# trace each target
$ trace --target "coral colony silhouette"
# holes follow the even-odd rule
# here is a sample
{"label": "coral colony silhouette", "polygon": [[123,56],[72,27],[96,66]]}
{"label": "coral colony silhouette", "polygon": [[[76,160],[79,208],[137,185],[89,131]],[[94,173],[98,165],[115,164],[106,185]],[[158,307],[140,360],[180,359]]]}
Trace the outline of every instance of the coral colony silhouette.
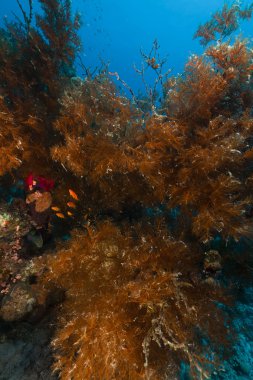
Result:
{"label": "coral colony silhouette", "polygon": [[[48,268],[38,281],[43,290],[55,286],[65,289],[65,299],[56,314],[57,327],[52,343],[55,356],[54,369],[62,380],[107,379],[159,379],[176,378],[182,360],[189,365],[192,378],[209,378],[211,372],[221,364],[220,347],[228,345],[229,326],[224,321],[224,314],[218,303],[228,304],[232,302],[229,292],[215,276],[223,252],[205,260],[204,268],[211,276],[203,275],[204,253],[217,235],[222,242],[252,239],[252,220],[247,213],[251,206],[253,189],[252,158],[253,53],[247,40],[231,37],[241,19],[250,19],[253,6],[242,9],[236,4],[225,6],[204,25],[200,26],[195,35],[206,48],[204,55],[190,57],[182,74],[176,77],[164,76],[161,103],[156,103],[152,92],[150,107],[141,107],[137,97],[125,97],[112,81],[116,74],[105,69],[81,78],[75,76],[75,63],[80,47],[78,32],[80,20],[78,15],[72,16],[70,0],[39,0],[43,13],[34,15],[33,4],[31,0],[28,14],[20,5],[23,20],[8,21],[0,31],[0,116],[1,122],[0,145],[0,172],[3,178],[11,174],[12,178],[19,178],[30,172],[42,173],[55,180],[53,209],[60,224],[71,218],[71,238],[66,242],[57,243],[53,253],[44,253]],[[162,63],[155,57],[143,54],[147,67],[159,71]],[[68,187],[70,200],[66,212],[66,195]],[[203,336],[210,342],[203,350]]]}

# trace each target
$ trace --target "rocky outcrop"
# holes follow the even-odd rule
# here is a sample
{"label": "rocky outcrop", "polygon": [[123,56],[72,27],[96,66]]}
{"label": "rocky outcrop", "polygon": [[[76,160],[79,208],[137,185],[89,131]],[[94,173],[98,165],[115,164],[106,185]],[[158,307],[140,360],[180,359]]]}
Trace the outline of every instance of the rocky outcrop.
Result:
{"label": "rocky outcrop", "polygon": [[214,287],[218,285],[217,279],[222,269],[222,265],[221,261],[222,261],[221,257],[218,251],[214,250],[210,250],[206,252],[205,253],[205,257],[203,265],[204,275],[205,276],[204,283],[208,285],[209,286]]}
{"label": "rocky outcrop", "polygon": [[[51,368],[53,360],[50,344],[52,330],[48,320],[44,320],[39,325],[35,326],[28,324],[19,324],[16,328],[12,328],[8,333],[0,333],[0,380],[57,380],[57,375],[53,374]],[[5,331],[9,329],[5,326],[2,326]]]}
{"label": "rocky outcrop", "polygon": [[17,283],[14,287],[10,293],[4,297],[1,307],[0,312],[0,317],[5,321],[10,322],[22,320],[26,318],[33,313],[36,308],[37,304],[38,304],[36,296],[32,290],[30,286],[24,283]]}
{"label": "rocky outcrop", "polygon": [[216,273],[216,272],[221,270],[222,268],[221,261],[221,257],[218,251],[214,250],[211,250],[205,253],[204,266],[204,270],[207,272],[212,273]]}
{"label": "rocky outcrop", "polygon": [[52,306],[62,301],[64,294],[61,289],[46,289],[38,282],[45,269],[45,263],[43,259],[43,251],[38,249],[38,245],[29,239],[33,230],[30,219],[20,201],[10,206],[6,204],[0,204],[0,380],[55,380],[59,377],[51,372],[53,360],[50,343],[53,332],[51,323],[52,313],[54,309]]}

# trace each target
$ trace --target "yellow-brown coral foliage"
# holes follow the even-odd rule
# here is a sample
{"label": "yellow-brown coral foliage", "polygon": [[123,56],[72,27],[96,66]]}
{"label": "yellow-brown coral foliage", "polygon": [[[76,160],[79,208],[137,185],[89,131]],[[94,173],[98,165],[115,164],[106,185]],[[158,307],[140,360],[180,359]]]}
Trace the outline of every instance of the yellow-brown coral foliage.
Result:
{"label": "yellow-brown coral foliage", "polygon": [[209,48],[204,57],[192,56],[186,66],[183,75],[169,80],[164,87],[165,94],[164,107],[166,114],[156,114],[146,117],[143,124],[142,113],[127,100],[116,93],[110,81],[104,76],[78,83],[68,89],[62,101],[62,113],[54,125],[64,138],[63,144],[55,146],[52,150],[53,158],[61,163],[66,169],[71,171],[85,183],[89,185],[93,204],[103,210],[110,204],[110,208],[121,211],[126,204],[128,209],[138,201],[143,207],[163,203],[168,209],[179,207],[181,217],[178,227],[182,235],[193,234],[203,241],[210,240],[218,231],[225,239],[229,236],[237,238],[245,234],[251,234],[252,228],[244,217],[244,210],[252,200],[249,191],[250,183],[248,179],[251,173],[250,137],[253,131],[253,119],[248,109],[253,97],[250,73],[252,68],[252,54],[247,47],[246,41],[237,40],[231,47],[226,43]]}
{"label": "yellow-brown coral foliage", "polygon": [[252,68],[252,52],[248,49],[246,41],[236,41],[231,47],[226,43],[211,47],[206,52],[206,58],[193,56],[186,65],[185,72],[177,78],[171,78],[165,85],[166,94],[165,105],[167,115],[153,115],[146,123],[145,135],[143,146],[143,159],[138,165],[140,171],[152,185],[155,195],[160,190],[159,199],[163,200],[170,208],[179,207],[185,220],[182,225],[182,217],[178,226],[182,233],[187,234],[191,232],[203,241],[207,241],[219,231],[225,238],[231,236],[238,238],[245,234],[252,235],[252,225],[245,220],[244,213],[245,207],[252,202],[250,186],[251,164],[252,160],[250,139],[253,131],[253,119],[248,108],[252,102],[252,80],[250,75]]}
{"label": "yellow-brown coral foliage", "polygon": [[[119,95],[114,85],[106,76],[102,75],[92,80],[78,81],[69,88],[62,100],[62,112],[55,124],[56,129],[61,133],[65,142],[52,148],[52,156],[57,161],[91,186],[91,195],[102,208],[107,204],[116,209],[121,209],[120,203],[128,200],[134,202],[142,201],[151,197],[150,186],[137,171],[138,162],[142,160],[141,141],[143,137],[141,113],[131,103],[128,99]],[[141,190],[146,187],[146,194]]]}
{"label": "yellow-brown coral foliage", "polygon": [[183,121],[191,127],[190,123],[205,123],[212,117],[215,107],[225,92],[226,86],[226,82],[221,74],[214,71],[210,62],[208,62],[202,57],[193,55],[186,64],[184,74],[176,78],[171,78],[165,86],[167,93],[167,113],[177,120]]}
{"label": "yellow-brown coral foliage", "polygon": [[[147,128],[148,141],[153,141],[145,144],[151,165],[148,169],[143,170],[144,163],[140,163],[140,169],[146,177],[152,182],[153,186],[164,190],[164,199],[170,208],[179,206],[182,214],[191,223],[186,230],[188,234],[190,230],[203,241],[207,240],[219,231],[224,237],[231,236],[236,238],[251,232],[251,227],[245,219],[243,214],[245,207],[251,200],[248,191],[245,191],[245,184],[250,173],[250,157],[248,167],[243,152],[247,145],[247,140],[252,133],[253,121],[247,114],[238,119],[229,119],[219,116],[210,121],[208,126],[198,127],[193,133],[183,124],[168,122],[164,122],[162,126],[154,119]],[[178,228],[184,233],[184,227],[181,223]],[[152,177],[149,173],[155,173]]]}
{"label": "yellow-brown coral foliage", "polygon": [[76,32],[79,26],[79,16],[72,18],[69,0],[40,0],[39,2],[42,7],[42,13],[36,15],[36,22],[33,22],[33,4],[30,0],[30,16],[26,15],[21,3],[19,3],[24,15],[24,21],[5,21],[5,28],[0,28],[0,86],[1,102],[0,106],[1,118],[0,132],[1,136],[1,156],[5,153],[6,160],[2,157],[1,174],[7,173],[24,163],[26,171],[35,169],[40,170],[43,165],[46,171],[52,163],[49,148],[55,139],[55,134],[52,127],[52,122],[58,113],[59,107],[58,100],[63,91],[64,85],[73,74],[73,63],[79,42]]}
{"label": "yellow-brown coral foliage", "polygon": [[[182,242],[176,241],[166,235],[166,231],[154,225],[144,231],[143,226],[128,229],[124,226],[124,232],[110,223],[104,223],[87,235],[80,230],[75,231],[68,247],[59,250],[56,256],[48,256],[49,271],[44,280],[47,285],[51,283],[66,289],[66,299],[60,310],[58,327],[53,343],[56,355],[55,369],[60,371],[62,380],[105,379],[165,379],[168,365],[177,370],[178,359],[183,358],[190,363],[192,374],[207,370],[204,358],[200,355],[197,338],[194,332],[196,326],[211,334],[217,323],[220,313],[209,299],[213,297],[219,298],[219,288],[210,289],[203,283],[195,284],[192,279],[198,272],[197,262],[199,258],[195,247],[195,254]],[[203,316],[212,313],[215,326]],[[205,298],[205,302],[200,301]]]}
{"label": "yellow-brown coral foliage", "polygon": [[23,158],[24,151],[23,144],[24,146],[23,136],[21,136],[20,128],[17,121],[12,113],[8,109],[4,102],[3,98],[0,98],[0,175],[3,175],[9,172],[14,168],[19,167],[21,163]]}
{"label": "yellow-brown coral foliage", "polygon": [[231,4],[224,4],[221,10],[216,11],[211,17],[209,21],[202,25],[200,25],[194,37],[196,38],[200,38],[200,42],[202,45],[206,45],[211,42],[219,39],[221,40],[229,36],[238,28],[240,20],[248,20],[252,18],[253,5],[251,4],[242,8],[242,4],[236,1],[232,1]]}

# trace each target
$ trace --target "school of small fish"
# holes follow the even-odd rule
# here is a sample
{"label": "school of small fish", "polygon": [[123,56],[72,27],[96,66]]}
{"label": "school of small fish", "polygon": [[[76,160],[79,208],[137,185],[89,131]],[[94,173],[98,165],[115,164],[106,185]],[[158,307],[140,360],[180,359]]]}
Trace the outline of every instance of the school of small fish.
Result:
{"label": "school of small fish", "polygon": [[[65,216],[64,214],[58,206],[52,206],[51,209],[56,212],[55,214],[58,218],[63,219],[65,218]],[[78,201],[79,199],[78,195],[71,189],[69,189],[69,194],[74,200]],[[68,207],[72,209],[76,209],[76,204],[72,201],[68,201],[67,204]],[[71,211],[67,211],[67,215],[72,218],[73,214]]]}
{"label": "school of small fish", "polygon": [[[55,216],[56,216],[61,219],[65,219],[66,216],[71,217],[75,216],[74,215],[70,210],[67,210],[66,215],[62,212],[60,207],[56,206],[52,206],[51,208],[54,212],[55,210]],[[87,212],[84,216],[85,225],[84,226],[86,229],[89,228],[90,222],[88,218],[91,210],[92,209],[88,208],[88,214]],[[69,189],[69,194],[75,201],[79,201],[79,198],[77,194],[71,189]],[[67,203],[67,207],[73,210],[76,209],[77,206],[75,202],[73,201],[68,201]]]}

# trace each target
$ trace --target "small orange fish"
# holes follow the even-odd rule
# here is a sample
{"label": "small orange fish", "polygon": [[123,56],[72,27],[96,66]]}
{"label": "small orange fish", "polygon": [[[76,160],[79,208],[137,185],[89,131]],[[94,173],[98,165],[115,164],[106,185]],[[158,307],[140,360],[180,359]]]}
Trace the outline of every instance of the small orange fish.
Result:
{"label": "small orange fish", "polygon": [[76,204],[75,203],[70,201],[70,202],[67,203],[67,206],[71,208],[76,208]]}
{"label": "small orange fish", "polygon": [[253,149],[249,149],[251,150],[247,150],[244,154],[244,158],[249,159],[253,157]]}
{"label": "small orange fish", "polygon": [[61,219],[65,218],[64,214],[60,213],[56,213],[55,215],[59,218],[63,218]]}
{"label": "small orange fish", "polygon": [[79,199],[77,195],[73,190],[69,189],[69,193],[72,198],[76,200],[80,200]]}
{"label": "small orange fish", "polygon": [[58,211],[56,212],[60,211],[60,208],[56,206],[54,206],[50,208],[54,211]]}
{"label": "small orange fish", "polygon": [[73,216],[73,214],[69,211],[67,212],[68,216]]}

